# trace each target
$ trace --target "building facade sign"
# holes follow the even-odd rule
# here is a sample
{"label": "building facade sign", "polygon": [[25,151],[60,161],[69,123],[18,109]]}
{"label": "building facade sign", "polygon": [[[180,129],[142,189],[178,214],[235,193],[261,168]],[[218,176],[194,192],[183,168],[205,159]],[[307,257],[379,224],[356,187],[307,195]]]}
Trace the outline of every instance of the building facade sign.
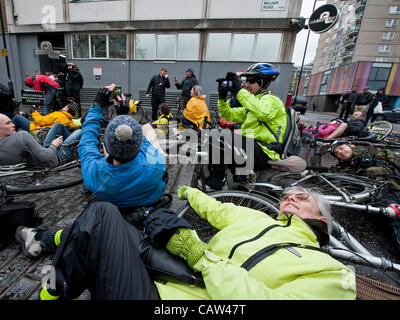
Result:
{"label": "building facade sign", "polygon": [[53,50],[51,43],[48,41],[42,41],[40,45],[40,49],[34,49],[34,55],[49,55],[47,56],[51,59],[59,59],[61,52],[56,50]]}
{"label": "building facade sign", "polygon": [[262,4],[261,11],[273,11],[286,10],[286,0],[262,0]]}
{"label": "building facade sign", "polygon": [[308,25],[311,31],[318,33],[322,33],[328,31],[336,22],[338,18],[338,10],[335,5],[330,4],[326,4],[318,8],[314,11],[309,19]]}

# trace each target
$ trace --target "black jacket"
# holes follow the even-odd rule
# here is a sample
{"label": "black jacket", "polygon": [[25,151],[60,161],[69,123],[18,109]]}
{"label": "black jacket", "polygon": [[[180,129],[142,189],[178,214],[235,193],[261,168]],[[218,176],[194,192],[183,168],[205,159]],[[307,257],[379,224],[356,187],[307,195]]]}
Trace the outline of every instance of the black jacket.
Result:
{"label": "black jacket", "polygon": [[80,99],[80,90],[83,86],[84,81],[82,76],[80,72],[79,71],[75,71],[69,70],[67,74],[66,89],[65,87],[67,96],[76,98]]}
{"label": "black jacket", "polygon": [[151,93],[152,95],[165,96],[165,88],[170,88],[170,85],[169,78],[162,77],[160,74],[153,76],[150,81],[147,88],[146,93],[147,94]]}
{"label": "black jacket", "polygon": [[358,105],[366,105],[370,103],[373,99],[373,95],[369,92],[367,93],[361,93],[358,97],[356,103]]}
{"label": "black jacket", "polygon": [[182,96],[186,97],[190,99],[191,97],[190,92],[193,86],[199,84],[197,79],[194,77],[189,77],[191,78],[185,77],[187,78],[183,79],[181,83],[175,83],[176,88],[178,89],[182,89]]}

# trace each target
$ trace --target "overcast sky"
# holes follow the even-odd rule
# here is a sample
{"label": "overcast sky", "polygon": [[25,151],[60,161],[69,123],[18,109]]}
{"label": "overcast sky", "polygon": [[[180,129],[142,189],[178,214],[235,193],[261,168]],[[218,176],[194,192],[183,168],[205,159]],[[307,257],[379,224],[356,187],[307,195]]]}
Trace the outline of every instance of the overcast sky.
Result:
{"label": "overcast sky", "polygon": [[[297,66],[301,65],[305,49],[307,38],[308,29],[304,29],[297,34],[293,57],[292,62]],[[310,31],[310,34],[304,64],[306,64],[314,60],[317,44],[320,35]],[[300,15],[301,16],[307,19],[310,17],[313,11],[314,0],[303,0],[302,8]],[[316,2],[315,9],[321,6],[327,2],[324,0],[317,0]],[[308,20],[305,21],[308,23]]]}

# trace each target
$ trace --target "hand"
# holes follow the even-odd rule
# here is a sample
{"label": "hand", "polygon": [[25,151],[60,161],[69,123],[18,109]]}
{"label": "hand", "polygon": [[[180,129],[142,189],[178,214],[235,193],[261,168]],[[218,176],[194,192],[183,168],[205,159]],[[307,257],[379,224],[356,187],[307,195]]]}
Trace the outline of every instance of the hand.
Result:
{"label": "hand", "polygon": [[112,92],[115,88],[116,86],[115,84],[111,84],[113,85],[106,86],[102,88],[98,91],[94,101],[95,104],[101,106],[102,108],[108,106],[109,104],[110,98],[112,94]]}
{"label": "hand", "polygon": [[205,250],[207,249],[207,244],[200,240],[195,230],[187,228],[179,228],[173,236],[169,240],[166,247],[168,251],[175,255],[179,256],[186,260],[188,264],[191,268],[196,264],[203,255]]}
{"label": "hand", "polygon": [[187,192],[189,187],[187,186],[181,186],[178,188],[178,192],[177,195],[178,199],[185,200],[187,199]]}
{"label": "hand", "polygon": [[232,87],[231,92],[233,96],[236,96],[238,92],[242,89],[241,82],[237,76],[236,79],[232,80]]}
{"label": "hand", "polygon": [[63,137],[61,136],[53,140],[51,144],[53,145],[57,148],[61,146],[63,142]]}
{"label": "hand", "polygon": [[167,79],[168,78],[168,74],[166,74],[163,76]]}
{"label": "hand", "polygon": [[227,98],[227,95],[230,90],[230,88],[229,87],[219,86],[218,91],[219,95],[219,99],[224,100],[228,99]]}
{"label": "hand", "polygon": [[236,73],[232,72],[228,72],[226,75],[226,79],[232,81],[236,80],[237,78],[238,80],[238,77]]}
{"label": "hand", "polygon": [[118,96],[117,95],[118,105],[117,104],[117,103],[114,98],[113,102],[114,100],[115,102],[115,106],[117,114],[118,115],[128,114],[129,112],[129,107],[125,97],[123,93],[122,92],[122,97]]}

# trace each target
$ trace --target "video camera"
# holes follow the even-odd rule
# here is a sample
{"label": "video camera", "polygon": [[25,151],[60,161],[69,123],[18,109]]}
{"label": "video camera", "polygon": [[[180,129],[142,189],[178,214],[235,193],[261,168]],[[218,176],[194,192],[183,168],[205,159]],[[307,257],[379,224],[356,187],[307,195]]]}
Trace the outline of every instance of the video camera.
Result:
{"label": "video camera", "polygon": [[230,72],[228,72],[225,78],[220,78],[216,79],[216,82],[218,82],[218,92],[222,89],[226,89],[233,94],[237,94],[236,93],[241,87],[241,82],[239,78],[236,73]]}

